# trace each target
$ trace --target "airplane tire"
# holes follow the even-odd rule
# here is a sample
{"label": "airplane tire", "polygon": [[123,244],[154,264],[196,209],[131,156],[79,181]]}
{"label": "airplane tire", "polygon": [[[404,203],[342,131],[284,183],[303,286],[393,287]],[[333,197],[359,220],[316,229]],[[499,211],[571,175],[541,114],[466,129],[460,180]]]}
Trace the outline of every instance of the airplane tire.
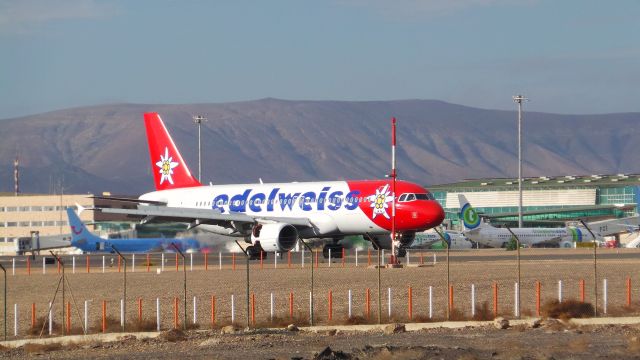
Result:
{"label": "airplane tire", "polygon": [[342,258],[342,251],[344,247],[342,245],[338,244],[326,244],[323,248],[323,257],[326,259],[330,258],[329,257],[329,249],[331,249],[331,258],[334,259]]}

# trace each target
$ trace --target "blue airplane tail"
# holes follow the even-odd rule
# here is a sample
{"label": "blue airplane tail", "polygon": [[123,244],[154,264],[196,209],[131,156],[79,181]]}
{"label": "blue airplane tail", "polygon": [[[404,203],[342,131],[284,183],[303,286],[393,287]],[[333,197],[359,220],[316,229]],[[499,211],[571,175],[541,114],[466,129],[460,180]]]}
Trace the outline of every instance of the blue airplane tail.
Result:
{"label": "blue airplane tail", "polygon": [[73,247],[83,248],[87,243],[99,240],[100,238],[90,232],[89,231],[76,213],[73,208],[67,208],[68,221],[70,226],[72,239],[71,244]]}

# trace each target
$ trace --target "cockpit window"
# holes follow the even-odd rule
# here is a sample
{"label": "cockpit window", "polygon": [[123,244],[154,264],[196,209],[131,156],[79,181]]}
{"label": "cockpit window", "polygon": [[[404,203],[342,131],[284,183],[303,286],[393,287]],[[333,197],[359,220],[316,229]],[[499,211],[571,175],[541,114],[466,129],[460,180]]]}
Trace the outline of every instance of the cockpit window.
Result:
{"label": "cockpit window", "polygon": [[407,194],[403,194],[399,197],[398,201],[400,202],[402,202],[406,201]]}
{"label": "cockpit window", "polygon": [[434,196],[430,193],[424,193],[422,194],[415,194],[417,199],[420,200],[435,200]]}
{"label": "cockpit window", "polygon": [[408,194],[407,193],[406,201],[412,201],[416,200],[416,195],[412,193]]}

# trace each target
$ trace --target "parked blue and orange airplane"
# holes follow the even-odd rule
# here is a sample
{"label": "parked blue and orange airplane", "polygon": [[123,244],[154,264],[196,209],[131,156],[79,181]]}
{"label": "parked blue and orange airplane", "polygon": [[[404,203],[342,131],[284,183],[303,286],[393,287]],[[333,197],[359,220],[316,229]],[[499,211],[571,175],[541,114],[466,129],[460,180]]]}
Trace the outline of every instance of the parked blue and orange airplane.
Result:
{"label": "parked blue and orange airplane", "polygon": [[191,252],[196,251],[200,248],[199,243],[196,239],[190,238],[140,238],[118,239],[108,239],[102,238],[90,232],[73,209],[68,207],[67,211],[69,224],[71,229],[71,245],[88,253],[102,252],[115,253],[113,246],[119,251],[123,253],[144,253],[153,252],[176,251],[172,243],[184,252]]}

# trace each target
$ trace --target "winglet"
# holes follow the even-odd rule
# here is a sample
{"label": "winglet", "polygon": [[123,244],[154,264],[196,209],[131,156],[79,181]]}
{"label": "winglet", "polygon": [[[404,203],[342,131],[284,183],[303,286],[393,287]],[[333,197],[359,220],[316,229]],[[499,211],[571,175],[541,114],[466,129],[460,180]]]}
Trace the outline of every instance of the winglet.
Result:
{"label": "winglet", "polygon": [[192,175],[166,128],[158,113],[145,113],[144,118],[153,174],[156,190],[162,190],[189,187],[201,186],[201,183]]}

